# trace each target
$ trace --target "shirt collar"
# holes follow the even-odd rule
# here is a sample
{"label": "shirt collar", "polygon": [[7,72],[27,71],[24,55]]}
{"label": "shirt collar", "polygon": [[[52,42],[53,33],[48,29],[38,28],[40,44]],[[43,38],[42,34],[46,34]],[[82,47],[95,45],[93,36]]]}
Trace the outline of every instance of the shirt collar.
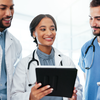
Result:
{"label": "shirt collar", "polygon": [[43,52],[38,49],[37,50],[37,54],[40,58],[47,59],[52,59],[54,56],[54,49],[52,48],[50,55],[47,54]]}
{"label": "shirt collar", "polygon": [[1,36],[6,33],[7,29],[3,30],[5,31],[0,32],[0,36]]}

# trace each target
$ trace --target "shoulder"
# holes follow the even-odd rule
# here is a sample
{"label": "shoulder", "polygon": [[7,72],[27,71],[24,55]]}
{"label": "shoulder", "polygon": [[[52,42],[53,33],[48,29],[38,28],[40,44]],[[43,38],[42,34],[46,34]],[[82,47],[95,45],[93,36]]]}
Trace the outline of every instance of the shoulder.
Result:
{"label": "shoulder", "polygon": [[17,45],[21,45],[20,41],[14,36],[9,32],[7,30],[7,36],[8,34],[9,38],[11,38],[12,41]]}
{"label": "shoulder", "polygon": [[7,30],[6,37],[7,38],[11,39],[13,48],[15,48],[15,50],[18,50],[16,51],[21,52],[22,51],[22,47],[20,41],[9,32]]}
{"label": "shoulder", "polygon": [[87,49],[88,46],[91,45],[91,44],[93,40],[93,37],[92,39],[88,41],[82,46],[81,50],[83,50]]}
{"label": "shoulder", "polygon": [[29,55],[21,59],[17,67],[22,69],[25,68],[27,70],[29,62],[30,62],[32,58],[32,54]]}
{"label": "shoulder", "polygon": [[75,65],[71,59],[71,58],[62,53],[58,50],[55,48],[54,47],[55,53],[55,54],[60,55],[63,62],[63,65],[68,66],[75,66]]}

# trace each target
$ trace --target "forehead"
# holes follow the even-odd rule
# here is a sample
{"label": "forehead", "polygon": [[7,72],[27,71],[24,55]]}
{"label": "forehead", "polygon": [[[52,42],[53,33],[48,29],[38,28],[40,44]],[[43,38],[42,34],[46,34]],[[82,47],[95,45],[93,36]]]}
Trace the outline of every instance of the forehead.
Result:
{"label": "forehead", "polygon": [[39,25],[46,25],[44,26],[49,25],[54,25],[53,21],[49,18],[47,17],[43,18],[39,23]]}
{"label": "forehead", "polygon": [[90,15],[91,17],[100,16],[100,6],[96,7],[90,7]]}
{"label": "forehead", "polygon": [[13,5],[13,0],[0,0],[0,5],[5,5],[9,6]]}

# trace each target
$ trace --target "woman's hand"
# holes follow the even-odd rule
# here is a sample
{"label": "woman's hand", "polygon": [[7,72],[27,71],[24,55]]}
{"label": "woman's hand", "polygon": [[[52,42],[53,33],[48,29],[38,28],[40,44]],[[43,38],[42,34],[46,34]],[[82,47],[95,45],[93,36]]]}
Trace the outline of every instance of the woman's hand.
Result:
{"label": "woman's hand", "polygon": [[[31,88],[30,99],[29,100],[39,100],[45,96],[49,94],[53,91],[53,88],[50,88],[50,86],[49,85],[39,88],[42,84],[41,83],[35,84],[35,86],[34,87],[32,87],[32,89]],[[39,88],[39,89],[38,88]]]}
{"label": "woman's hand", "polygon": [[76,95],[77,91],[77,89],[76,91],[74,86],[74,88],[72,98],[69,99],[72,100],[77,100],[77,93]]}

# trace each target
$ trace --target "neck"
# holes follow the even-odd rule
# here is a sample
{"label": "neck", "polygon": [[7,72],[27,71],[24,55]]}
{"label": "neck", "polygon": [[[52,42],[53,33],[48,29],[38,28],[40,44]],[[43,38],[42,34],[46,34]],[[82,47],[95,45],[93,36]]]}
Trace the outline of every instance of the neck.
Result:
{"label": "neck", "polygon": [[5,29],[4,28],[0,28],[0,32],[4,31]]}
{"label": "neck", "polygon": [[40,50],[45,53],[49,55],[51,53],[52,47],[53,46],[38,46],[39,50]]}
{"label": "neck", "polygon": [[100,44],[100,36],[97,36],[97,39]]}

